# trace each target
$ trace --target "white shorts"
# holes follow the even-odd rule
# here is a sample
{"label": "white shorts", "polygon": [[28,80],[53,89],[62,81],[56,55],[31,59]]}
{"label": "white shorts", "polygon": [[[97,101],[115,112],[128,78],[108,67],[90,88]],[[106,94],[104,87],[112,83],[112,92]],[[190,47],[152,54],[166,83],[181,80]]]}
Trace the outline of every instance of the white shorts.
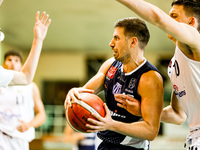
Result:
{"label": "white shorts", "polygon": [[0,150],[29,150],[29,142],[22,140],[18,138],[12,137],[6,134],[1,131],[0,132]]}

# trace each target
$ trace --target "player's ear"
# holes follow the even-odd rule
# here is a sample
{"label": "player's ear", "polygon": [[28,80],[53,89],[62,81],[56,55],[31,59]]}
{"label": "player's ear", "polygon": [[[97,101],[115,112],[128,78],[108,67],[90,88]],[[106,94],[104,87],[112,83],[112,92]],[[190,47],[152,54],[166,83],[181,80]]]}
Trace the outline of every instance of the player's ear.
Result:
{"label": "player's ear", "polygon": [[132,48],[133,47],[137,44],[137,40],[138,41],[136,37],[132,37],[130,40]]}
{"label": "player's ear", "polygon": [[189,19],[189,23],[188,24],[192,26],[194,26],[197,21],[195,17],[190,17]]}

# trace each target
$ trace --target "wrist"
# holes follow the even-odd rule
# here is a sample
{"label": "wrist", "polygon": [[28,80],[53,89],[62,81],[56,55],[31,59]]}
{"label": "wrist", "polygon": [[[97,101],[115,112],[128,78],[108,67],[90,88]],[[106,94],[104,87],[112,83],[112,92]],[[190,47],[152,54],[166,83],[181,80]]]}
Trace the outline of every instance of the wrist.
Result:
{"label": "wrist", "polygon": [[43,42],[44,39],[36,37],[34,37],[34,41],[39,42]]}

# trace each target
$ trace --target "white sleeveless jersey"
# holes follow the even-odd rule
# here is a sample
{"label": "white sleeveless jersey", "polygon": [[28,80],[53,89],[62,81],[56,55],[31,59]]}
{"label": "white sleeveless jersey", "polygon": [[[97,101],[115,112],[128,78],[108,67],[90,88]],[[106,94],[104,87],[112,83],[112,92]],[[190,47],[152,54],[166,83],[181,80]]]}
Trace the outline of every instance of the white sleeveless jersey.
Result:
{"label": "white sleeveless jersey", "polygon": [[34,109],[33,90],[33,86],[31,83],[30,85],[24,86],[9,86],[5,88],[0,88],[0,130],[11,136],[29,141],[33,140],[35,137],[35,130],[33,127],[29,128],[30,129],[25,132],[20,132],[17,130],[17,126],[22,123],[18,120],[21,120],[25,122],[30,122],[34,117]]}
{"label": "white sleeveless jersey", "polygon": [[187,115],[188,119],[188,124],[190,128],[194,128],[198,126],[200,126],[200,62],[192,60],[185,56],[182,52],[177,46],[175,50],[175,53],[173,58],[172,58],[170,63],[168,67],[168,74],[171,79],[171,84],[172,82],[173,89],[178,99],[181,104],[183,109]]}
{"label": "white sleeveless jersey", "polygon": [[14,73],[13,71],[4,69],[1,65],[0,68],[0,87],[4,87],[8,86],[8,85],[11,81],[13,79]]}

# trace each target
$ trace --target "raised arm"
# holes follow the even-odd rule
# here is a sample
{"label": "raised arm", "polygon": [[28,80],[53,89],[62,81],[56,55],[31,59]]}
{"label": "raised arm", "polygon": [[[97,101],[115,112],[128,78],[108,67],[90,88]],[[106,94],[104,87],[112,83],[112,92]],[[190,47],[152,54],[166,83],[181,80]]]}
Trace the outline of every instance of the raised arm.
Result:
{"label": "raised arm", "polygon": [[198,41],[200,41],[200,37],[199,33],[193,26],[195,21],[197,21],[196,19],[192,20],[194,21],[193,24],[189,25],[188,25],[184,23],[180,23],[173,19],[167,14],[159,8],[145,1],[141,0],[116,0],[126,6],[141,17],[142,18],[152,24],[158,27],[168,34],[170,35],[180,42],[189,45],[193,48],[198,48],[200,45]]}
{"label": "raised arm", "polygon": [[12,80],[9,85],[23,84],[27,84],[31,83],[34,77],[35,72],[38,64],[40,54],[42,49],[43,41],[45,39],[47,32],[49,26],[51,21],[52,20],[48,19],[49,15],[44,12],[42,14],[39,18],[40,12],[37,12],[36,17],[35,25],[34,30],[34,37],[32,45],[31,50],[27,59],[21,71],[19,72],[15,71],[14,74],[14,76]]}

